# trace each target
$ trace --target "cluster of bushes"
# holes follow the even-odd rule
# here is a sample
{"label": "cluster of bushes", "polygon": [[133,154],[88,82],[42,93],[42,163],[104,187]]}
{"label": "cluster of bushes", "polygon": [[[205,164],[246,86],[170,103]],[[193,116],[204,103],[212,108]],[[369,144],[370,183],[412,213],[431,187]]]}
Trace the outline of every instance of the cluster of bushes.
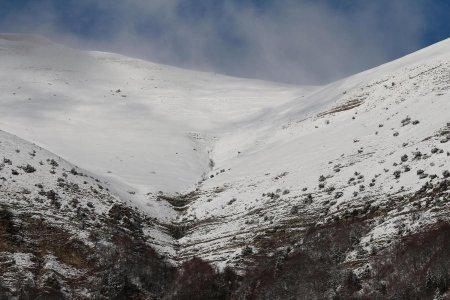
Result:
{"label": "cluster of bushes", "polygon": [[[441,296],[448,291],[450,283],[449,269],[450,265],[450,226],[445,224],[425,233],[414,235],[378,253],[373,258],[373,268],[357,275],[344,261],[346,253],[355,247],[359,235],[366,230],[363,223],[341,223],[330,227],[311,230],[305,240],[305,247],[289,252],[280,252],[270,258],[259,258],[256,263],[244,276],[239,276],[230,268],[219,271],[198,257],[184,263],[177,269],[164,262],[160,256],[144,243],[121,234],[114,236],[114,247],[99,246],[97,255],[101,256],[96,266],[98,279],[92,288],[97,299],[151,299],[155,298],[170,299],[315,299],[431,299],[437,295]],[[49,275],[42,287],[24,286],[20,292],[24,295],[40,295],[49,299],[54,298],[63,299],[65,295],[61,280],[54,276]]]}

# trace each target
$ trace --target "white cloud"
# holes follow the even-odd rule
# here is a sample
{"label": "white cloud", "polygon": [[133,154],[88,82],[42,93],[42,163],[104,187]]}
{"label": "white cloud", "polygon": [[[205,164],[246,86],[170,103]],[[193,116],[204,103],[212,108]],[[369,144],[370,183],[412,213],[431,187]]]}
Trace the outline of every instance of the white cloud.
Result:
{"label": "white cloud", "polygon": [[73,31],[79,24],[72,24],[70,30],[60,24],[59,10],[48,0],[39,3],[28,10],[12,13],[0,25],[10,31],[34,31],[80,47],[100,49],[119,52],[156,61],[192,68],[205,69],[234,75],[300,83],[323,83],[374,66],[418,48],[424,31],[424,22],[419,3],[405,0],[390,1],[386,0],[353,2],[350,8],[343,9],[329,6],[334,1],[298,1],[280,0],[263,7],[247,4],[240,4],[236,1],[222,1],[214,7],[215,2],[176,0],[125,0],[121,1],[89,0],[70,1],[74,14],[79,14],[80,29],[84,24],[84,8],[92,8],[99,13],[94,18],[88,16],[95,39]]}

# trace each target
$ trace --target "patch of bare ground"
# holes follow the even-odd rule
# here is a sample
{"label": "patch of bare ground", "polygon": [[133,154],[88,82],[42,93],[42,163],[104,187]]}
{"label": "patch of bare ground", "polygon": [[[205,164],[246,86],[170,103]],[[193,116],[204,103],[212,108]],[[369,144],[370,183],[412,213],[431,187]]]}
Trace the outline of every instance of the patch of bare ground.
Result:
{"label": "patch of bare ground", "polygon": [[363,101],[358,99],[354,99],[354,100],[347,101],[347,102],[341,105],[335,107],[329,110],[318,114],[318,115],[316,116],[321,117],[332,114],[348,110],[350,110],[359,106],[363,103]]}
{"label": "patch of bare ground", "polygon": [[190,203],[196,200],[200,197],[200,192],[196,190],[185,194],[167,195],[161,194],[157,196],[157,201],[166,201],[172,206],[174,210],[179,211],[185,211]]}

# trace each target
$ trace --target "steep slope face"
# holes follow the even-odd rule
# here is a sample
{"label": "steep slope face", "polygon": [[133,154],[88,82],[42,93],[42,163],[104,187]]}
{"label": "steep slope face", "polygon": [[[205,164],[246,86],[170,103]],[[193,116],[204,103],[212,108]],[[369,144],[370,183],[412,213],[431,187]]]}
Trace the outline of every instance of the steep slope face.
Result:
{"label": "steep slope face", "polygon": [[[131,208],[109,192],[110,185],[36,145],[29,143],[9,134],[0,131],[0,294],[2,299],[83,299],[120,297],[127,289],[129,277],[140,282],[142,277],[154,281],[150,287],[147,282],[138,284],[147,291],[145,296],[151,298],[160,293],[165,287],[173,268],[153,249],[159,249],[162,254],[166,251],[171,238],[161,233],[160,225],[140,212]],[[152,277],[141,266],[147,266],[159,275]],[[158,247],[163,242],[164,249]]]}
{"label": "steep slope face", "polygon": [[[188,206],[180,219],[189,221],[191,228],[180,241],[182,258],[197,255],[213,261],[227,263],[246,262],[241,253],[250,246],[256,256],[272,255],[280,247],[292,249],[300,248],[309,229],[355,218],[369,218],[370,224],[346,258],[351,261],[360,256],[385,247],[392,241],[447,218],[448,193],[446,189],[450,168],[449,155],[450,151],[449,112],[450,46],[448,40],[420,52],[380,67],[326,86],[303,98],[297,99],[273,110],[259,119],[242,124],[233,132],[225,136],[214,145],[212,157],[216,164],[203,183],[198,198]],[[443,190],[434,196],[431,191],[441,185]]]}

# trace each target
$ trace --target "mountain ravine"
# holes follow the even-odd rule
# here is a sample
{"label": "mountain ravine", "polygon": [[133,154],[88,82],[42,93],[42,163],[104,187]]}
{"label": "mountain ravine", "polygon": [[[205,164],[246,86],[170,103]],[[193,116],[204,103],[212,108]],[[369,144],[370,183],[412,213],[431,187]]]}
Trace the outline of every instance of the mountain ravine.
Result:
{"label": "mountain ravine", "polygon": [[176,68],[109,53],[74,50],[39,37],[24,35],[0,34],[0,299],[450,299],[450,40],[444,41],[392,62],[324,86],[297,86],[231,77]]}

